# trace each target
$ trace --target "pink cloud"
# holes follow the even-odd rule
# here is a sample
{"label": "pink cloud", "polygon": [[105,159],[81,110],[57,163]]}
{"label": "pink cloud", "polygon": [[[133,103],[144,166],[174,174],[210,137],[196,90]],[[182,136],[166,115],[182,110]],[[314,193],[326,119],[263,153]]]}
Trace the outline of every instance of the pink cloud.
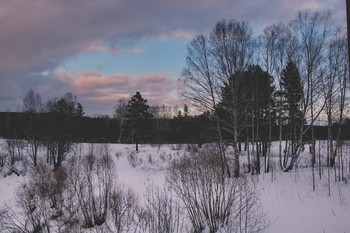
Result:
{"label": "pink cloud", "polygon": [[138,49],[130,49],[126,51],[129,53],[132,54],[141,54],[145,51]]}
{"label": "pink cloud", "polygon": [[150,98],[153,104],[166,104],[164,103],[172,104],[177,98],[177,77],[174,77],[169,74],[142,74],[138,75],[124,74],[120,74],[104,75],[97,71],[82,71],[78,72],[72,71],[62,71],[54,73],[54,77],[62,81],[68,85],[73,92],[87,100],[100,102],[107,101],[116,100],[122,97],[127,97],[139,91]]}
{"label": "pink cloud", "polygon": [[97,43],[94,42],[87,45],[86,46],[84,50],[84,51],[89,52],[96,53],[103,52],[107,52],[112,54],[116,54],[122,52],[123,49],[118,46],[110,46]]}
{"label": "pink cloud", "polygon": [[[55,81],[67,91],[69,91],[78,96],[78,101],[82,104],[87,115],[102,114],[112,114],[114,105],[116,104],[118,99],[123,98],[128,99],[138,91],[141,92],[142,96],[147,99],[149,105],[183,106],[184,102],[179,96],[177,92],[178,88],[178,82],[177,78],[179,74],[157,73],[148,73],[136,75],[120,73],[120,74],[105,75],[97,71],[84,70],[79,72],[73,71],[59,71],[54,73],[51,77],[52,78],[51,82]],[[62,93],[58,94],[55,92],[54,96],[58,97],[66,93],[60,89]]]}
{"label": "pink cloud", "polygon": [[84,99],[95,102],[99,102],[103,103],[108,102],[117,102],[118,99],[120,99],[116,96],[100,96],[96,97],[88,97]]}
{"label": "pink cloud", "polygon": [[161,83],[167,83],[169,80],[169,78],[167,74],[143,74],[138,76],[141,78],[137,81],[142,84],[146,84]]}
{"label": "pink cloud", "polygon": [[101,89],[117,87],[122,87],[128,85],[129,79],[133,77],[128,74],[116,74],[108,76],[102,76],[99,72],[95,71],[86,71],[76,72],[72,71],[70,72],[64,71],[54,73],[57,78],[64,80],[68,83],[75,92],[83,94],[90,92],[97,89]]}
{"label": "pink cloud", "polygon": [[90,52],[104,52],[108,49],[105,48],[107,47],[96,43],[90,43],[92,44],[88,44],[85,49],[85,51]]}

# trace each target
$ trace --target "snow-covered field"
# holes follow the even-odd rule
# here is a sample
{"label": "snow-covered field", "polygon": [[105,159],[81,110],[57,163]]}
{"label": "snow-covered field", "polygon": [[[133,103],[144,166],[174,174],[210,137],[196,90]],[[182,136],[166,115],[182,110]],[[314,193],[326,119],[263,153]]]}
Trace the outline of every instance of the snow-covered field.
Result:
{"label": "snow-covered field", "polygon": [[[321,180],[316,176],[316,191],[312,192],[312,178],[310,168],[304,168],[300,166],[299,168],[284,174],[276,168],[274,172],[267,173],[256,176],[257,184],[263,210],[271,224],[264,232],[279,233],[341,233],[346,232],[350,233],[350,186],[343,182],[334,182],[334,178],[332,178],[331,185],[331,196],[328,195],[327,174],[325,169]],[[109,150],[115,161],[117,169],[118,183],[131,188],[142,198],[150,184],[161,187],[165,184],[165,180],[167,169],[172,161],[178,159],[186,153],[186,149],[191,145],[141,145],[138,153],[133,145],[115,144],[109,144]],[[14,195],[18,186],[27,179],[27,177],[13,175],[0,178],[0,205],[7,204],[14,200]],[[273,143],[272,154],[277,155],[277,143]],[[1,139],[1,147],[4,151],[6,141]],[[349,157],[349,152],[344,154]],[[304,160],[308,158],[304,155]],[[333,169],[330,174],[333,175]]]}

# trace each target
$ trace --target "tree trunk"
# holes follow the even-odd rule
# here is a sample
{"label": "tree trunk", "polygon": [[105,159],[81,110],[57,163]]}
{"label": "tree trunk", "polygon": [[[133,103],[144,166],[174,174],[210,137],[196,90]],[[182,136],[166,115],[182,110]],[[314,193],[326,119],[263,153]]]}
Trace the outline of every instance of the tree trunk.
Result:
{"label": "tree trunk", "polygon": [[240,167],[239,156],[239,152],[237,144],[238,140],[238,134],[237,130],[238,131],[237,127],[235,127],[234,132],[234,140],[233,144],[234,152],[234,177],[239,177],[240,175]]}

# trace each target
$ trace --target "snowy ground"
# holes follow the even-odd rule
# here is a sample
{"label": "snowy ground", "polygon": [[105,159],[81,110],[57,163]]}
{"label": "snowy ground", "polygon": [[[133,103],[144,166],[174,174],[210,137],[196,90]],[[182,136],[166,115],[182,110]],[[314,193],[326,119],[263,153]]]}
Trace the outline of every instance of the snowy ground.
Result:
{"label": "snowy ground", "polygon": [[[257,178],[259,190],[261,195],[262,206],[272,224],[265,232],[278,233],[341,233],[345,232],[350,233],[350,186],[343,183],[335,183],[332,178],[331,196],[328,196],[327,173],[325,170],[321,180],[316,177],[316,191],[312,192],[312,182],[310,168],[300,168],[287,173],[276,171],[273,173],[262,174]],[[143,145],[140,146],[140,151],[136,153],[134,145],[112,144],[108,146],[116,162],[119,183],[133,189],[141,198],[146,191],[146,187],[152,184],[155,186],[162,186],[165,182],[166,170],[170,162],[182,156],[186,150],[187,145],[163,145],[159,146]],[[22,176],[11,175],[13,176],[0,178],[0,205],[7,203],[12,200],[16,189],[26,178]],[[277,154],[277,144],[273,144],[273,154]],[[1,144],[4,149],[4,142],[2,139]]]}
{"label": "snowy ground", "polygon": [[268,214],[269,218],[273,223],[267,232],[276,232],[293,233],[298,232],[302,233],[315,232],[335,233],[350,232],[350,190],[349,186],[339,185],[335,184],[332,188],[332,194],[328,197],[326,185],[320,182],[315,192],[312,191],[311,171],[300,171],[297,173],[294,171],[289,173],[278,173],[276,179],[272,181],[268,175],[259,181],[261,189],[261,196],[262,204]]}

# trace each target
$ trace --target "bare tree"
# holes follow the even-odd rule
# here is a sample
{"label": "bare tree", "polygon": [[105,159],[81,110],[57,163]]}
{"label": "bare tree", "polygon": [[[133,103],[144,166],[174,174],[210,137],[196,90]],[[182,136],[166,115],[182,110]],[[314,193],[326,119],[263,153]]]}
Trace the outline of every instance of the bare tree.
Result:
{"label": "bare tree", "polygon": [[120,121],[120,132],[118,140],[119,144],[121,142],[123,134],[123,129],[122,124],[123,126],[125,118],[124,115],[125,115],[127,111],[127,107],[128,101],[126,98],[122,98],[118,100],[116,105],[114,107],[114,112],[113,116]]}
{"label": "bare tree", "polygon": [[[296,54],[298,46],[296,36],[293,35],[292,30],[290,26],[279,23],[271,25],[265,28],[263,34],[260,38],[260,47],[261,51],[260,56],[261,56],[260,61],[262,65],[268,72],[270,74],[275,77],[276,92],[272,94],[275,96],[275,101],[276,105],[275,108],[277,120],[276,122],[279,127],[279,154],[280,162],[282,162],[282,148],[283,130],[283,125],[285,124],[286,114],[283,103],[285,102],[281,94],[283,90],[281,83],[281,77],[282,71],[286,66],[288,62],[292,61],[296,61]],[[283,167],[282,163],[280,165],[282,169]]]}
{"label": "bare tree", "polygon": [[302,127],[299,131],[299,142],[297,143],[297,147],[290,160],[289,164],[283,171],[288,171],[292,169],[300,154],[303,147],[303,137],[308,130],[311,130],[311,142],[313,150],[312,151],[311,163],[313,172],[313,189],[315,189],[315,183],[314,168],[316,156],[314,148],[315,146],[314,123],[322,111],[325,103],[319,100],[322,93],[321,85],[321,81],[324,74],[324,69],[326,45],[329,40],[333,28],[331,19],[328,12],[324,13],[317,12],[313,13],[309,11],[304,11],[299,13],[295,20],[291,21],[291,27],[298,42],[296,57],[301,75],[301,80],[303,88],[303,92],[301,110],[303,118],[309,122],[308,127]]}
{"label": "bare tree", "polygon": [[[274,83],[277,87],[277,91],[274,93],[269,93],[275,96],[274,106],[270,101],[268,105],[271,111],[269,112],[268,119],[269,124],[268,141],[271,142],[272,138],[272,121],[271,110],[276,112],[279,128],[279,151],[280,159],[282,156],[282,133],[283,119],[284,115],[282,102],[281,95],[275,93],[282,93],[281,85],[279,85],[281,82],[281,76],[282,70],[286,65],[288,61],[292,61],[296,50],[296,41],[291,32],[291,28],[285,25],[280,23],[271,25],[265,28],[263,34],[259,38],[261,51],[260,56],[261,56],[260,61],[267,72],[275,78],[275,83]],[[271,154],[270,147],[272,145],[268,145],[267,152],[267,159],[265,159],[265,171],[269,171],[270,152]]]}
{"label": "bare tree", "polygon": [[[329,45],[327,60],[328,66],[324,81],[324,88],[325,110],[328,123],[327,144],[327,153],[328,179],[329,195],[330,193],[330,167],[334,168],[336,182],[338,177],[338,182],[344,179],[342,151],[342,142],[341,138],[342,130],[342,124],[344,117],[344,109],[346,104],[347,80],[346,78],[348,74],[347,49],[347,41],[343,31],[340,27],[335,34],[333,39]],[[336,133],[333,126],[336,120],[338,123],[338,129]],[[338,174],[335,166],[337,153],[338,155]],[[334,146],[334,139],[337,141]],[[336,135],[335,139],[333,135]]]}
{"label": "bare tree", "polygon": [[39,93],[33,93],[35,92],[31,89],[30,89],[25,96],[23,100],[23,104],[22,109],[23,112],[36,113],[40,112],[43,110],[43,106],[41,97]]}
{"label": "bare tree", "polygon": [[203,111],[208,111],[214,114],[215,127],[214,134],[214,138],[218,143],[218,147],[221,155],[222,173],[223,174],[227,173],[230,177],[230,173],[223,145],[223,139],[220,127],[220,121],[215,111],[216,108],[219,101],[221,84],[214,74],[214,68],[209,42],[207,37],[203,35],[197,35],[191,42],[187,49],[188,53],[186,60],[187,65],[183,72],[181,79],[182,85],[182,95]]}
{"label": "bare tree", "polygon": [[184,85],[183,95],[193,103],[205,110],[211,112],[216,123],[215,131],[221,156],[223,174],[224,172],[230,176],[230,171],[227,163],[227,159],[224,150],[222,131],[229,131],[233,133],[233,137],[231,143],[235,151],[234,160],[234,176],[238,177],[240,173],[238,141],[238,119],[239,121],[238,107],[239,103],[238,98],[237,86],[234,82],[231,89],[232,100],[231,121],[223,123],[215,111],[221,99],[221,92],[224,85],[229,83],[229,81],[236,72],[246,69],[253,59],[253,52],[256,44],[252,36],[252,32],[247,23],[233,20],[227,22],[223,20],[218,22],[209,36],[200,35],[195,38],[188,47],[187,64],[182,76],[182,82]]}
{"label": "bare tree", "polygon": [[40,94],[38,93],[34,93],[33,89],[30,89],[23,99],[23,104],[22,111],[28,113],[29,115],[29,125],[25,127],[24,131],[25,131],[27,139],[28,139],[28,149],[29,155],[32,160],[34,166],[38,165],[37,164],[38,150],[41,144],[40,137],[41,136],[33,122],[34,118],[35,120],[38,115],[37,114],[43,111],[43,106]]}
{"label": "bare tree", "polygon": [[170,119],[173,115],[173,111],[171,106],[163,105],[153,105],[155,106],[150,106],[150,110],[154,116],[155,119]]}

